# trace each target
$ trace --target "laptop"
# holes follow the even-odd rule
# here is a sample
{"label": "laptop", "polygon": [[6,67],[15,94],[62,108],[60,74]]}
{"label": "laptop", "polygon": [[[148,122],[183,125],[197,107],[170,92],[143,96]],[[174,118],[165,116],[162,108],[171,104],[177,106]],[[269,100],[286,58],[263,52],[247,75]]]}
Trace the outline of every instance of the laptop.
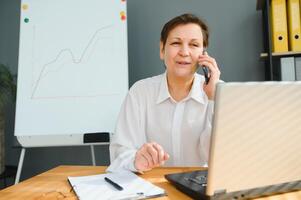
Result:
{"label": "laptop", "polygon": [[208,171],[198,171],[165,175],[166,179],[176,186],[180,190],[195,199],[247,199],[287,192],[301,189],[301,82],[245,82],[243,83],[218,83],[216,92],[212,134],[208,166]]}

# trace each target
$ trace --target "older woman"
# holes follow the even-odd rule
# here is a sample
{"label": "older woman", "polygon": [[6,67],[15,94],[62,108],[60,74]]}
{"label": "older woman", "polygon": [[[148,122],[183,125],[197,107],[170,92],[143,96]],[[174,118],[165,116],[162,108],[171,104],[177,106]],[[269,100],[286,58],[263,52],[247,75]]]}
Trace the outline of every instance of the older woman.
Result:
{"label": "older woman", "polygon": [[[161,165],[170,166],[206,166],[208,161],[213,109],[213,102],[216,84],[219,80],[220,72],[215,59],[209,56],[205,50],[208,46],[208,41],[209,35],[207,25],[200,19],[194,15],[190,14],[184,14],[174,18],[165,24],[161,32],[160,47],[160,58],[163,60],[166,67],[166,72],[160,75],[138,81],[131,88],[123,104],[117,124],[116,130],[110,145],[111,164],[107,171],[113,171],[123,169],[134,171],[146,171]],[[209,81],[207,84],[204,77],[196,72],[199,65],[209,68]]]}

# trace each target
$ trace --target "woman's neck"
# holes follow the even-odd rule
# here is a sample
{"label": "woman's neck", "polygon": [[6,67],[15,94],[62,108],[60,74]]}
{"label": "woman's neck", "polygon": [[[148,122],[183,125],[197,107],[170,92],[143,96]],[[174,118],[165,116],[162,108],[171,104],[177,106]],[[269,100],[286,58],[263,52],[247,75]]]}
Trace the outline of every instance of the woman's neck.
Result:
{"label": "woman's neck", "polygon": [[194,78],[194,76],[193,76],[186,78],[181,78],[172,76],[167,73],[167,77],[168,89],[170,94],[174,100],[178,102],[187,97],[191,89]]}

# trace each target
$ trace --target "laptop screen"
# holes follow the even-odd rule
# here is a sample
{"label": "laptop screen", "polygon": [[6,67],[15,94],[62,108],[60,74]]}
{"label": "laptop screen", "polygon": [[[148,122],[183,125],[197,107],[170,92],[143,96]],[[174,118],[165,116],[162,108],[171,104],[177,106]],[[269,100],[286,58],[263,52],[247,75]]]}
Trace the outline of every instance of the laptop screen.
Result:
{"label": "laptop screen", "polygon": [[261,187],[301,180],[301,82],[247,82],[243,83],[219,83],[217,86],[214,117],[210,151],[207,189],[206,193],[211,196],[218,192],[223,191],[227,193]]}

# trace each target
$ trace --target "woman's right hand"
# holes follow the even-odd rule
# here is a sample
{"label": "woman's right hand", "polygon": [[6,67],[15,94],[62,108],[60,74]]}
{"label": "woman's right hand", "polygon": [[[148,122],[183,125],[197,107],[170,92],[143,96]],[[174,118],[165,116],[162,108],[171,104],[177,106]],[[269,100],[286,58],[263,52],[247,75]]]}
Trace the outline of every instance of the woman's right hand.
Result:
{"label": "woman's right hand", "polygon": [[146,171],[150,170],[155,167],[157,167],[163,165],[165,161],[169,159],[169,154],[165,152],[163,148],[158,144],[154,142],[150,143],[146,143],[138,150],[136,154],[134,163],[135,167],[138,171]]}

